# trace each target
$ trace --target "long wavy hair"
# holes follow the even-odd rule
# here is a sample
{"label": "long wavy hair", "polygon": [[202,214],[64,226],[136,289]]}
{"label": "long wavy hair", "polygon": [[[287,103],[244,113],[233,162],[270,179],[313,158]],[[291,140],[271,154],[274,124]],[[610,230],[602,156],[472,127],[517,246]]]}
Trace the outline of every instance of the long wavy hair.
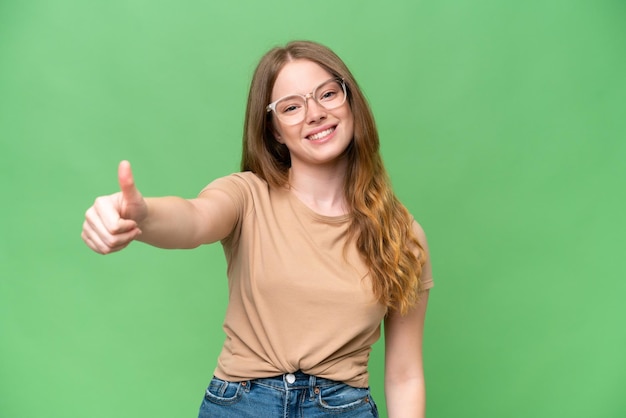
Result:
{"label": "long wavy hair", "polygon": [[272,126],[272,114],[266,111],[278,73],[290,61],[302,59],[317,63],[332,75],[344,79],[348,92],[348,100],[354,119],[354,138],[345,153],[348,161],[344,187],[344,192],[352,218],[348,233],[349,239],[355,239],[357,249],[369,269],[374,294],[382,304],[403,314],[416,304],[422,289],[420,278],[426,255],[413,232],[413,219],[394,194],[379,151],[379,138],[372,112],[364,96],[349,69],[335,53],[323,45],[308,41],[293,41],[282,47],[273,48],[262,57],[254,73],[249,92],[244,128],[241,171],[251,171],[274,187],[285,187],[288,183],[288,172],[291,165],[290,155],[287,147],[276,140]]}

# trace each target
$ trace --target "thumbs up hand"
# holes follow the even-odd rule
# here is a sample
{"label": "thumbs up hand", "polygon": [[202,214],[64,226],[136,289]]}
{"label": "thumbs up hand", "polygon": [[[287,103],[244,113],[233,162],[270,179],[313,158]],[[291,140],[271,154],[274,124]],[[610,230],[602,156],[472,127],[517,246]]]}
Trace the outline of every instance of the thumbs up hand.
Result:
{"label": "thumbs up hand", "polygon": [[121,250],[141,234],[139,224],[147,217],[148,211],[146,202],[135,185],[129,161],[123,161],[119,164],[118,173],[120,192],[110,195],[98,197],[93,204],[86,212],[81,236],[84,242],[94,251],[101,254],[106,254]]}

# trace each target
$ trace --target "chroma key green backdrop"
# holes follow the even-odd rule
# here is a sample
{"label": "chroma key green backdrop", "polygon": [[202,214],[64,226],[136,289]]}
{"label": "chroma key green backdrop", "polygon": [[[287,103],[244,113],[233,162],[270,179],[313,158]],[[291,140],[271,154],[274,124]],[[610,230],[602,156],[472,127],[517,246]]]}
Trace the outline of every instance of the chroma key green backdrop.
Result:
{"label": "chroma key green backdrop", "polygon": [[[398,194],[429,235],[436,281],[429,306],[424,346],[429,418],[472,417],[598,418],[626,416],[626,282],[625,253],[626,67],[626,2],[619,0],[488,0],[320,1],[308,3],[278,1],[4,0],[0,2],[0,395],[0,418],[195,417],[223,339],[221,327],[227,295],[224,260],[219,244],[190,251],[165,251],[135,243],[119,254],[102,257],[88,250],[79,237],[84,212],[97,195],[116,192],[116,167],[121,158],[132,161],[138,185],[144,194],[193,196],[212,179],[237,171],[246,94],[254,66],[266,49],[293,39],[312,39],[330,46],[348,63],[371,102],[381,134],[383,155]],[[384,417],[383,345],[374,347],[370,366],[372,390]]]}

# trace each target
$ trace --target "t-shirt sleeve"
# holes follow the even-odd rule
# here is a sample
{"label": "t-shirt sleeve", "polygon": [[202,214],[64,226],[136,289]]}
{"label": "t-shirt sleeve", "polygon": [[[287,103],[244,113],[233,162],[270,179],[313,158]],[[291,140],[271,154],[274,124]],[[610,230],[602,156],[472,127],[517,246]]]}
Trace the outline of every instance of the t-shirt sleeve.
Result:
{"label": "t-shirt sleeve", "polygon": [[220,206],[220,211],[219,216],[224,219],[235,219],[231,233],[221,242],[232,241],[234,237],[239,236],[242,220],[249,208],[250,194],[248,185],[244,177],[237,173],[214,180],[200,191],[199,197],[207,196],[212,193],[217,193],[226,197],[225,204]]}
{"label": "t-shirt sleeve", "polygon": [[227,194],[231,199],[235,208],[243,208],[246,200],[245,195],[246,195],[245,191],[246,187],[245,182],[238,174],[233,174],[216,179],[210,183],[200,191],[199,196],[201,196],[206,192],[210,190],[218,190]]}
{"label": "t-shirt sleeve", "polygon": [[413,230],[421,246],[425,253],[426,261],[422,267],[422,273],[420,277],[420,281],[422,286],[422,290],[426,290],[431,289],[434,285],[432,270],[431,258],[426,237],[425,233],[423,229],[419,223],[413,219]]}

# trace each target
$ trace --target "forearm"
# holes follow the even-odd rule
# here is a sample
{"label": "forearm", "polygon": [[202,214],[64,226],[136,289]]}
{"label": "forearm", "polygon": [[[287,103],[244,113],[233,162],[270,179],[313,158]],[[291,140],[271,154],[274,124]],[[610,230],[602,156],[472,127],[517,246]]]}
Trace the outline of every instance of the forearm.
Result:
{"label": "forearm", "polygon": [[197,208],[192,201],[177,197],[145,198],[148,208],[148,216],[138,225],[142,233],[136,239],[151,245],[162,248],[194,248],[202,244],[201,230],[200,226],[202,217]]}
{"label": "forearm", "polygon": [[413,378],[413,379],[390,381],[385,381],[385,393],[388,415],[389,418],[425,418],[425,412],[426,398],[424,378]]}

